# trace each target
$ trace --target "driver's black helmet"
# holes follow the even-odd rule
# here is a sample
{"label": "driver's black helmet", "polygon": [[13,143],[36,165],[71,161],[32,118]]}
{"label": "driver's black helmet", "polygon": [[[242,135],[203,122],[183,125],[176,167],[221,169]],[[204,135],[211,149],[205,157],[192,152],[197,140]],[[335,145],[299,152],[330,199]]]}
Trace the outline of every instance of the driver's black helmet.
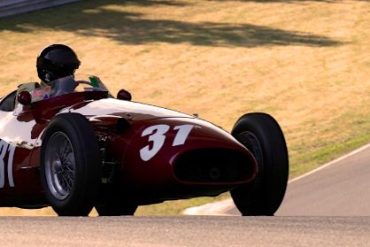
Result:
{"label": "driver's black helmet", "polygon": [[38,76],[41,80],[47,83],[57,79],[72,75],[74,74],[75,70],[79,68],[80,62],[75,52],[69,47],[65,45],[61,44],[54,44],[45,48],[37,58],[36,64]]}

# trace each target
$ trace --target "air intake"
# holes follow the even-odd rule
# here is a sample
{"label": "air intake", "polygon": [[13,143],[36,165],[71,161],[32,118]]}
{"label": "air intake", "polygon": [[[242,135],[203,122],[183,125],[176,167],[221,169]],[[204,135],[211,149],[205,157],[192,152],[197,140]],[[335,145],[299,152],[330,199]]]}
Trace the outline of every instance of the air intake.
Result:
{"label": "air intake", "polygon": [[175,160],[174,167],[175,176],[180,180],[188,182],[217,183],[238,182],[250,179],[254,173],[254,162],[252,158],[238,151],[226,149],[201,149],[187,152],[181,155]]}

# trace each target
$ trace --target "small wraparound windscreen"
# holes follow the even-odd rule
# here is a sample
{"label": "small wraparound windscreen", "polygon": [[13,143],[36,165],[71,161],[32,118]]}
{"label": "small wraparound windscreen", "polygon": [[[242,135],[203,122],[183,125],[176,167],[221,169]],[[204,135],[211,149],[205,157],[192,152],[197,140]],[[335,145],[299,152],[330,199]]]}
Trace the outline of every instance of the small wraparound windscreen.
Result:
{"label": "small wraparound windscreen", "polygon": [[29,91],[32,98],[32,102],[35,102],[59,96],[76,92],[99,91],[108,92],[108,95],[111,95],[108,90],[99,77],[91,75],[89,76],[72,76],[63,77],[48,83],[34,83],[28,84],[22,89]]}
{"label": "small wraparound windscreen", "polygon": [[50,96],[53,97],[74,92],[93,91],[104,91],[108,92],[108,89],[100,79],[100,78],[96,76],[90,75],[91,76],[77,77],[73,76],[69,76],[62,78],[60,78],[50,83],[51,91]]}

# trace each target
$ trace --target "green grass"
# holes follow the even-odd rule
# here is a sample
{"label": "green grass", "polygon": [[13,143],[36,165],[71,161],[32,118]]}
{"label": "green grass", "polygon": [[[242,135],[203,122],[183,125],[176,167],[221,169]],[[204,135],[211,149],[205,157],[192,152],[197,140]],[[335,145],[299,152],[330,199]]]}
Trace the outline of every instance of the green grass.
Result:
{"label": "green grass", "polygon": [[[121,88],[126,88],[132,93],[135,101],[151,103],[189,113],[198,113],[201,117],[230,130],[239,116],[247,112],[260,111],[269,113],[277,119],[285,134],[289,149],[292,177],[300,175],[365,144],[370,141],[370,78],[369,34],[370,16],[368,1],[255,1],[219,1],[215,0],[203,1],[188,0],[176,1],[163,0],[159,1],[115,1],[91,0],[67,5],[62,7],[8,18],[0,19],[0,81],[2,94],[16,87],[20,82],[37,80],[35,69],[35,59],[42,48],[52,43],[66,43],[76,50],[82,62],[81,72],[98,74],[115,93]],[[228,197],[224,195],[215,199],[202,198],[172,202],[139,208],[138,215],[177,214],[186,207]]]}

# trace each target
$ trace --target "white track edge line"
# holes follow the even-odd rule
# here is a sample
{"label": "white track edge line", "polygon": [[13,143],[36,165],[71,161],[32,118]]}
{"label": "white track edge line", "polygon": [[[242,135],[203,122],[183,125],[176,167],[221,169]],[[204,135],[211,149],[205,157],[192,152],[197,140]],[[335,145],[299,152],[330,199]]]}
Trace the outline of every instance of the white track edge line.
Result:
{"label": "white track edge line", "polygon": [[292,179],[288,182],[289,184],[296,181],[313,174],[330,166],[337,163],[362,151],[368,148],[370,148],[370,143],[368,144],[366,144],[366,145],[359,148],[334,160],[327,163],[313,170],[302,175]]}

